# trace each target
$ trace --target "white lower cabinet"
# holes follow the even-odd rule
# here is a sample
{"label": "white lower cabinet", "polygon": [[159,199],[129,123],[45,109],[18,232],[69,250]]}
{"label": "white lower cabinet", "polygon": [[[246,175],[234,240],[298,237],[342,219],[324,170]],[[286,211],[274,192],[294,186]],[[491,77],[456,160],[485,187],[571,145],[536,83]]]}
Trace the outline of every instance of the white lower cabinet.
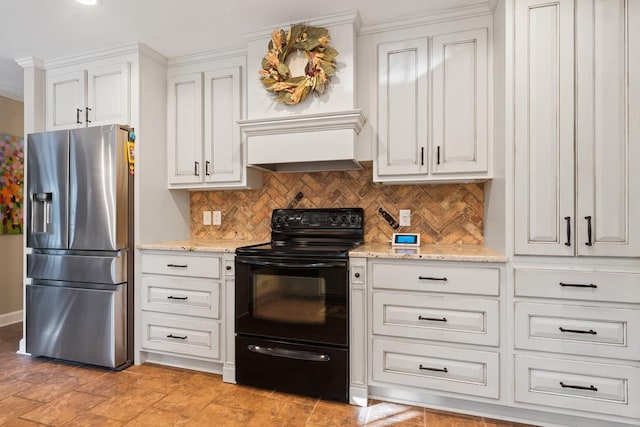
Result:
{"label": "white lower cabinet", "polygon": [[640,398],[640,369],[632,366],[617,365],[517,355],[515,355],[515,400],[521,402],[606,414],[636,418],[640,417],[640,407],[637,403]]}
{"label": "white lower cabinet", "polygon": [[494,398],[499,398],[499,353],[495,351],[481,351],[447,347],[425,344],[417,344],[384,340],[373,338],[372,375],[373,380],[415,387],[472,395]]}
{"label": "white lower cabinet", "polygon": [[[370,385],[392,396],[399,390],[411,394],[416,401],[422,401],[420,396],[429,395],[456,397],[462,399],[488,399],[492,401],[500,398],[500,280],[505,268],[500,264],[484,264],[469,262],[443,262],[419,260],[381,259],[367,259],[368,324],[370,332],[368,358]],[[352,286],[356,286],[356,278],[352,276]]]}
{"label": "white lower cabinet", "polygon": [[499,301],[459,297],[444,297],[440,295],[421,295],[397,294],[374,292],[372,297],[373,307],[373,333],[382,335],[486,345],[499,345]]}
{"label": "white lower cabinet", "polygon": [[614,271],[610,266],[603,272],[585,265],[562,264],[541,266],[524,264],[515,268],[514,332],[514,362],[515,402],[539,405],[540,410],[572,411],[586,417],[637,425],[640,421],[640,320],[639,296],[640,274],[636,271]]}
{"label": "white lower cabinet", "polygon": [[515,342],[516,348],[600,357],[640,360],[640,334],[633,333],[640,330],[640,310],[635,310],[590,306],[550,304],[539,304],[515,302]]}
{"label": "white lower cabinet", "polygon": [[228,357],[226,340],[228,333],[232,334],[233,324],[230,325],[232,331],[227,331],[228,321],[228,309],[223,302],[229,289],[233,289],[233,254],[148,250],[142,250],[140,259],[141,283],[139,294],[138,319],[140,360],[152,362],[222,373],[224,368],[235,363]]}
{"label": "white lower cabinet", "polygon": [[158,313],[143,313],[142,320],[142,348],[151,349],[193,356],[197,356],[215,359],[220,359],[220,323],[204,321],[191,317],[177,316]]}

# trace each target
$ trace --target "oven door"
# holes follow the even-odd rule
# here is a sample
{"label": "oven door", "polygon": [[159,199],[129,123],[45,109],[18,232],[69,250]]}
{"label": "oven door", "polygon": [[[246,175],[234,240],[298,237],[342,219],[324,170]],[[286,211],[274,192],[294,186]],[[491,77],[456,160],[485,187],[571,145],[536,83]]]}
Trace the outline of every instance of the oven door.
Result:
{"label": "oven door", "polygon": [[348,343],[348,272],[346,260],[296,259],[288,258],[236,256],[236,334],[247,335],[298,342],[340,346],[346,347]]}

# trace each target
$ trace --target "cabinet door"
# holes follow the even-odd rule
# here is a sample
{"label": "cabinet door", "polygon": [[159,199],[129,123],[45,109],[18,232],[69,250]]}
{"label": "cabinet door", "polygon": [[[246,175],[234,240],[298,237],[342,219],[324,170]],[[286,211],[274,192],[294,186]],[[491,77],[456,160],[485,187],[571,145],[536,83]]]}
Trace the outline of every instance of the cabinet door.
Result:
{"label": "cabinet door", "polygon": [[431,169],[433,174],[448,173],[487,172],[488,124],[488,107],[487,28],[474,30],[449,34],[434,37],[432,44],[432,92],[433,142],[431,149]]}
{"label": "cabinet door", "polygon": [[129,63],[124,63],[115,65],[93,68],[87,71],[87,105],[88,113],[85,117],[87,118],[87,125],[94,126],[109,124],[129,124],[130,120],[130,116],[129,112],[130,108],[130,78]]}
{"label": "cabinet door", "polygon": [[636,1],[612,0],[608,1],[578,2],[576,10],[577,84],[576,125],[577,167],[577,241],[578,255],[611,256],[640,256],[640,132],[640,4]]}
{"label": "cabinet door", "polygon": [[205,182],[226,182],[241,181],[242,157],[240,131],[237,122],[240,118],[241,110],[240,75],[240,67],[233,67],[204,73],[204,138]]}
{"label": "cabinet door", "polygon": [[428,170],[427,163],[427,114],[428,42],[425,38],[405,41],[380,44],[378,48],[378,115],[377,176],[426,174]]}
{"label": "cabinet door", "polygon": [[84,117],[86,82],[86,71],[77,71],[75,72],[56,75],[51,75],[47,72],[46,81],[45,111],[46,123],[46,130],[55,130],[75,128],[84,126]]}
{"label": "cabinet door", "polygon": [[194,73],[170,78],[168,82],[168,172],[169,184],[176,183],[197,183],[202,182],[203,169],[202,160],[202,73]]}
{"label": "cabinet door", "polygon": [[515,211],[515,254],[574,255],[575,220],[574,213],[574,160],[573,21],[573,0],[563,0],[552,2],[537,0],[518,0],[515,4]]}

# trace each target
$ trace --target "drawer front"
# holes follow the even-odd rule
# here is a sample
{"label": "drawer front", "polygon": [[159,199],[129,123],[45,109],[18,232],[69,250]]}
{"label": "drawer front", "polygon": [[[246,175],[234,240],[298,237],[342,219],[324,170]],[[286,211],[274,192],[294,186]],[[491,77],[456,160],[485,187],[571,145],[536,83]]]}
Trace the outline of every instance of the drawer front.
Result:
{"label": "drawer front", "polygon": [[499,269],[493,268],[453,267],[434,266],[427,262],[397,263],[375,262],[372,266],[372,278],[373,288],[453,293],[488,295],[495,296],[499,295]]}
{"label": "drawer front", "polygon": [[515,355],[515,401],[607,414],[631,417],[640,417],[640,368],[634,367],[532,357]]}
{"label": "drawer front", "polygon": [[165,351],[181,355],[187,355],[203,357],[214,359],[220,359],[220,348],[219,323],[208,319],[192,319],[185,317],[169,315],[162,315],[153,313],[143,312],[142,317],[142,349]]}
{"label": "drawer front", "polygon": [[563,305],[522,303],[515,303],[515,344],[517,348],[612,358],[640,360],[640,336],[632,331],[640,331],[640,310],[634,310]]}
{"label": "drawer front", "polygon": [[378,381],[422,388],[427,388],[451,392],[494,398],[499,398],[499,353],[408,343],[373,339],[373,381]]}
{"label": "drawer front", "polygon": [[515,292],[516,296],[568,299],[600,302],[605,301],[635,303],[640,303],[640,294],[638,290],[640,282],[640,273],[593,272],[515,268]]}
{"label": "drawer front", "polygon": [[373,333],[378,334],[423,339],[495,346],[499,345],[499,302],[491,300],[424,295],[396,294],[373,292]]}
{"label": "drawer front", "polygon": [[150,275],[142,275],[142,300],[141,305],[143,310],[158,311],[169,313],[205,317],[218,319],[220,315],[220,283],[210,280],[190,278],[179,278]]}
{"label": "drawer front", "polygon": [[220,279],[221,275],[221,257],[216,255],[204,254],[186,254],[169,252],[165,254],[149,253],[142,253],[141,258],[141,267],[142,273],[196,277]]}

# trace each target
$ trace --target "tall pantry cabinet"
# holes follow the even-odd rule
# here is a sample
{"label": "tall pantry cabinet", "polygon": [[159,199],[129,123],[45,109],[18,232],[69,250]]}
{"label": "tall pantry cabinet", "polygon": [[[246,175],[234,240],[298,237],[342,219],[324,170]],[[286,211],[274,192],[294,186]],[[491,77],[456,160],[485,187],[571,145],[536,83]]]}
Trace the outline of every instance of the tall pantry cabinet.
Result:
{"label": "tall pantry cabinet", "polygon": [[513,310],[514,338],[514,400],[517,405],[612,422],[636,425],[640,422],[640,225],[640,47],[640,2],[633,0],[515,0],[514,5],[514,299]]}
{"label": "tall pantry cabinet", "polygon": [[595,256],[639,257],[640,251],[640,165],[640,4],[632,0],[585,0],[549,2],[520,0],[516,2],[515,73],[515,253],[524,255]]}

